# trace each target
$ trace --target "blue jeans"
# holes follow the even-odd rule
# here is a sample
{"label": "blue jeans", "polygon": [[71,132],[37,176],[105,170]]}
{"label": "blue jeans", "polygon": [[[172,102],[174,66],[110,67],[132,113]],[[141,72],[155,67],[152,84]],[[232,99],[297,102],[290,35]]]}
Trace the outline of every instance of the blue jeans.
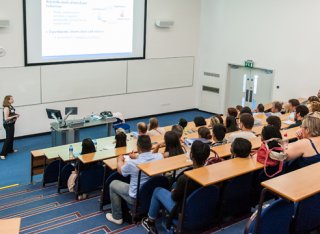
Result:
{"label": "blue jeans", "polygon": [[122,219],[122,213],[121,198],[125,200],[128,204],[133,205],[135,199],[129,196],[129,184],[118,180],[115,180],[111,182],[109,188],[111,204],[112,215],[114,219],[118,219],[116,220]]}
{"label": "blue jeans", "polygon": [[171,192],[163,188],[159,187],[154,190],[151,201],[148,214],[149,218],[150,218],[154,220],[157,218],[161,206],[164,206],[167,211],[171,212],[171,211],[175,205],[175,203],[172,199],[171,196]]}

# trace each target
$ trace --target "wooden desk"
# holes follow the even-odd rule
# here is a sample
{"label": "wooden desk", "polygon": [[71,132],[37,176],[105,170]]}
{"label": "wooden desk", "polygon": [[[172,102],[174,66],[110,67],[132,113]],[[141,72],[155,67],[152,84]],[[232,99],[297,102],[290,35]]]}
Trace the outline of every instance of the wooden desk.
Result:
{"label": "wooden desk", "polygon": [[287,137],[289,140],[297,138],[296,132],[300,129],[299,125],[298,127],[290,128],[291,129],[286,129],[281,131],[283,138],[284,136],[285,132],[287,135]]}
{"label": "wooden desk", "polygon": [[14,218],[10,219],[1,219],[0,222],[0,233],[3,234],[19,234],[20,230],[21,218]]}
{"label": "wooden desk", "polygon": [[163,159],[164,160],[159,160],[152,162],[143,164],[139,164],[137,167],[148,176],[153,176],[171,171],[174,171],[182,168],[187,167],[192,165],[192,162],[189,158],[188,160],[185,154],[175,156]]}
{"label": "wooden desk", "polygon": [[320,163],[316,163],[311,165],[272,179],[262,182],[262,186],[275,193],[293,202],[298,202],[320,192],[320,183],[317,182],[320,180]]}
{"label": "wooden desk", "polygon": [[206,186],[218,183],[238,176],[254,171],[261,169],[265,166],[257,162],[255,157],[250,158],[235,158],[211,165],[188,171],[184,172],[185,175],[198,183],[203,186]]}

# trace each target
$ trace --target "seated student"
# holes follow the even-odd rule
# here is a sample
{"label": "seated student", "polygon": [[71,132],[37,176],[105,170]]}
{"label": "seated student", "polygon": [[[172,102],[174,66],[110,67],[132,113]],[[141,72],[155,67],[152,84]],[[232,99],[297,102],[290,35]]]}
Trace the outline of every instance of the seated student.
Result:
{"label": "seated student", "polygon": [[153,153],[158,153],[158,152],[161,147],[165,147],[165,152],[164,150],[163,157],[165,158],[182,154],[186,153],[185,152],[182,147],[180,139],[176,132],[172,131],[167,131],[164,136],[164,142],[157,144],[154,150],[153,149]]}
{"label": "seated student", "polygon": [[205,117],[199,116],[198,116],[193,119],[195,120],[193,120],[196,127],[202,126],[206,126],[206,124],[207,124],[205,119],[203,118]]}
{"label": "seated student", "polygon": [[119,127],[116,131],[116,133],[115,137],[116,143],[115,148],[123,147],[127,146],[127,136],[125,132],[126,131],[120,128]]}
{"label": "seated student", "polygon": [[210,122],[209,127],[212,127],[216,124],[223,124],[223,120],[221,116],[219,115],[214,115],[210,118]]}
{"label": "seated student", "polygon": [[227,109],[227,116],[232,116],[236,118],[238,117],[238,110],[235,108],[231,107]]}
{"label": "seated student", "polygon": [[308,104],[315,101],[316,102],[320,102],[320,99],[316,96],[310,96],[307,101],[307,105]]}
{"label": "seated student", "polygon": [[254,114],[252,115],[264,114],[264,110],[265,108],[263,104],[258,104],[257,108],[256,109]]}
{"label": "seated student", "polygon": [[274,126],[276,129],[280,131],[281,127],[281,119],[277,116],[269,116],[266,120],[267,124],[270,125]]}
{"label": "seated student", "polygon": [[[215,142],[210,146],[217,146],[222,145],[227,143],[227,140],[223,139],[225,138],[226,130],[226,128],[221,124],[217,124],[213,126],[212,131],[212,137]],[[229,116],[233,118],[235,117],[231,116]]]}
{"label": "seated student", "polygon": [[[86,169],[92,165],[88,164],[90,165],[86,165],[78,161],[75,166],[75,170],[71,172],[71,175],[69,176],[68,183],[68,188],[70,192],[74,192],[76,183],[77,183],[78,176],[79,172],[78,169],[79,167],[81,171]],[[91,138],[87,138],[82,141],[82,150],[80,154],[82,155],[96,152],[95,144],[94,143]],[[88,195],[84,193],[78,196],[78,200],[81,200],[86,198],[87,196]]]}
{"label": "seated student", "polygon": [[317,94],[317,96],[320,100],[320,88]]}
{"label": "seated student", "polygon": [[254,123],[254,119],[252,115],[247,113],[243,113],[245,114],[241,114],[240,119],[240,130],[242,131],[236,131],[238,132],[231,133],[227,139],[227,141],[231,143],[237,138],[244,138],[249,140],[256,137],[256,136],[252,131],[252,130]]}
{"label": "seated student", "polygon": [[294,120],[295,118],[295,123],[290,125],[289,125],[287,129],[297,127],[301,125],[302,123],[303,118],[309,113],[309,112],[308,108],[304,105],[300,105],[296,107],[295,115]]}
{"label": "seated student", "polygon": [[320,161],[320,113],[316,112],[306,116],[302,123],[300,131],[297,133],[299,140],[295,142],[288,144],[288,148],[285,151],[288,157],[287,160],[295,160],[296,158],[294,169],[296,169],[304,167]]}
{"label": "seated student", "polygon": [[165,131],[165,129],[160,127],[159,128],[158,119],[156,118],[150,118],[149,122],[147,135],[151,136],[164,135]]}
{"label": "seated student", "polygon": [[171,129],[171,131],[173,131],[178,135],[179,139],[181,139],[183,135],[183,127],[177,124],[175,125],[173,125]]}
{"label": "seated student", "polygon": [[[178,179],[175,188],[171,190],[171,192],[163,188],[156,188],[153,193],[149,210],[148,214],[148,218],[142,219],[142,225],[149,233],[150,230],[156,233],[155,221],[157,218],[160,210],[163,206],[170,214],[170,218],[177,218],[182,205],[187,178],[183,173]],[[210,147],[200,141],[195,141],[192,145],[190,155],[190,159],[193,161],[193,169],[203,167],[206,161],[210,154]],[[201,186],[192,180],[189,180],[187,188],[187,196],[189,196],[192,192],[201,187]]]}
{"label": "seated student", "polygon": [[233,116],[228,116],[226,119],[226,129],[227,133],[234,132],[239,130],[236,118]]}
{"label": "seated student", "polygon": [[310,113],[316,112],[320,112],[320,102],[314,101],[312,102],[307,104],[307,106],[309,110]]}
{"label": "seated student", "polygon": [[138,122],[140,123],[137,123],[137,128],[139,137],[141,135],[146,135],[148,129],[146,123],[142,122]]}
{"label": "seated student", "polygon": [[[157,160],[163,159],[162,155],[158,153],[151,153],[152,144],[149,136],[145,135],[138,137],[137,143],[138,155],[134,154],[129,155],[131,158],[131,160],[125,161],[123,154],[117,158],[117,169],[118,173],[125,177],[130,176],[130,184],[125,183],[121,181],[117,180],[112,181],[110,185],[110,189],[111,209],[112,213],[107,213],[106,217],[109,221],[119,225],[123,223],[122,215],[121,200],[123,199],[129,204],[133,204],[136,197],[137,189],[137,182],[139,170],[136,165]],[[142,173],[140,183],[140,187],[148,180],[148,176]]]}
{"label": "seated student", "polygon": [[245,158],[249,156],[251,152],[252,146],[251,142],[249,140],[242,138],[236,138],[231,145],[231,149],[230,149],[232,156],[232,158],[238,157],[241,158]]}
{"label": "seated student", "polygon": [[178,125],[180,125],[184,130],[185,128],[188,124],[187,120],[183,118],[182,117],[179,121]]}
{"label": "seated student", "polygon": [[[240,116],[245,113],[247,113],[251,115],[253,115],[250,107],[245,106],[245,108],[244,106],[240,112]],[[256,118],[254,118],[254,125],[261,125],[262,123],[260,119]]]}
{"label": "seated student", "polygon": [[296,109],[297,106],[301,104],[300,103],[298,99],[290,99],[288,102],[288,109],[291,114],[289,115],[288,119],[294,120],[295,113]]}
{"label": "seated student", "polygon": [[281,116],[282,104],[280,102],[276,101],[274,102],[272,102],[271,115],[274,116]]}
{"label": "seated student", "polygon": [[236,109],[238,113],[237,119],[238,117],[239,119],[240,114],[241,110],[242,112],[243,106],[239,105],[238,106],[237,104]]}
{"label": "seated student", "polygon": [[205,127],[200,127],[198,130],[198,134],[199,138],[201,138],[209,140],[212,138],[209,128]]}

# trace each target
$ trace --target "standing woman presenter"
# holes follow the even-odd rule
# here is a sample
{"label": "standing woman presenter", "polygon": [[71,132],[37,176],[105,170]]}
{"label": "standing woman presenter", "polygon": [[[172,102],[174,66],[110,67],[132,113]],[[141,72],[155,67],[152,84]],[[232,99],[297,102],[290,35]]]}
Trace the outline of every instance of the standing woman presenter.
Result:
{"label": "standing woman presenter", "polygon": [[15,122],[19,116],[20,115],[15,113],[15,108],[11,105],[14,103],[14,99],[11,95],[7,95],[4,99],[3,104],[3,125],[6,132],[6,138],[4,142],[2,150],[0,154],[0,159],[5,159],[8,153],[13,153],[18,151],[13,149],[14,136]]}

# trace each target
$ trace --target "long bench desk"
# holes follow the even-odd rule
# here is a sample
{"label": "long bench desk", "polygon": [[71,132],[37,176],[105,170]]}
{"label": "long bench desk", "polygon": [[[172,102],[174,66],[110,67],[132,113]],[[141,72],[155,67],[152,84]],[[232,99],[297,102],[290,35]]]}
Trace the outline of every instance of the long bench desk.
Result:
{"label": "long bench desk", "polygon": [[21,218],[13,218],[9,219],[1,219],[0,222],[0,233],[3,234],[19,234],[20,232]]}
{"label": "long bench desk", "polygon": [[320,183],[318,182],[320,179],[320,163],[316,163],[311,165],[277,177],[263,182],[261,184],[264,188],[261,194],[260,200],[258,208],[257,218],[255,228],[255,233],[258,229],[261,218],[261,213],[265,195],[269,191],[270,191],[283,198],[293,202],[297,203],[314,195],[320,193]]}

